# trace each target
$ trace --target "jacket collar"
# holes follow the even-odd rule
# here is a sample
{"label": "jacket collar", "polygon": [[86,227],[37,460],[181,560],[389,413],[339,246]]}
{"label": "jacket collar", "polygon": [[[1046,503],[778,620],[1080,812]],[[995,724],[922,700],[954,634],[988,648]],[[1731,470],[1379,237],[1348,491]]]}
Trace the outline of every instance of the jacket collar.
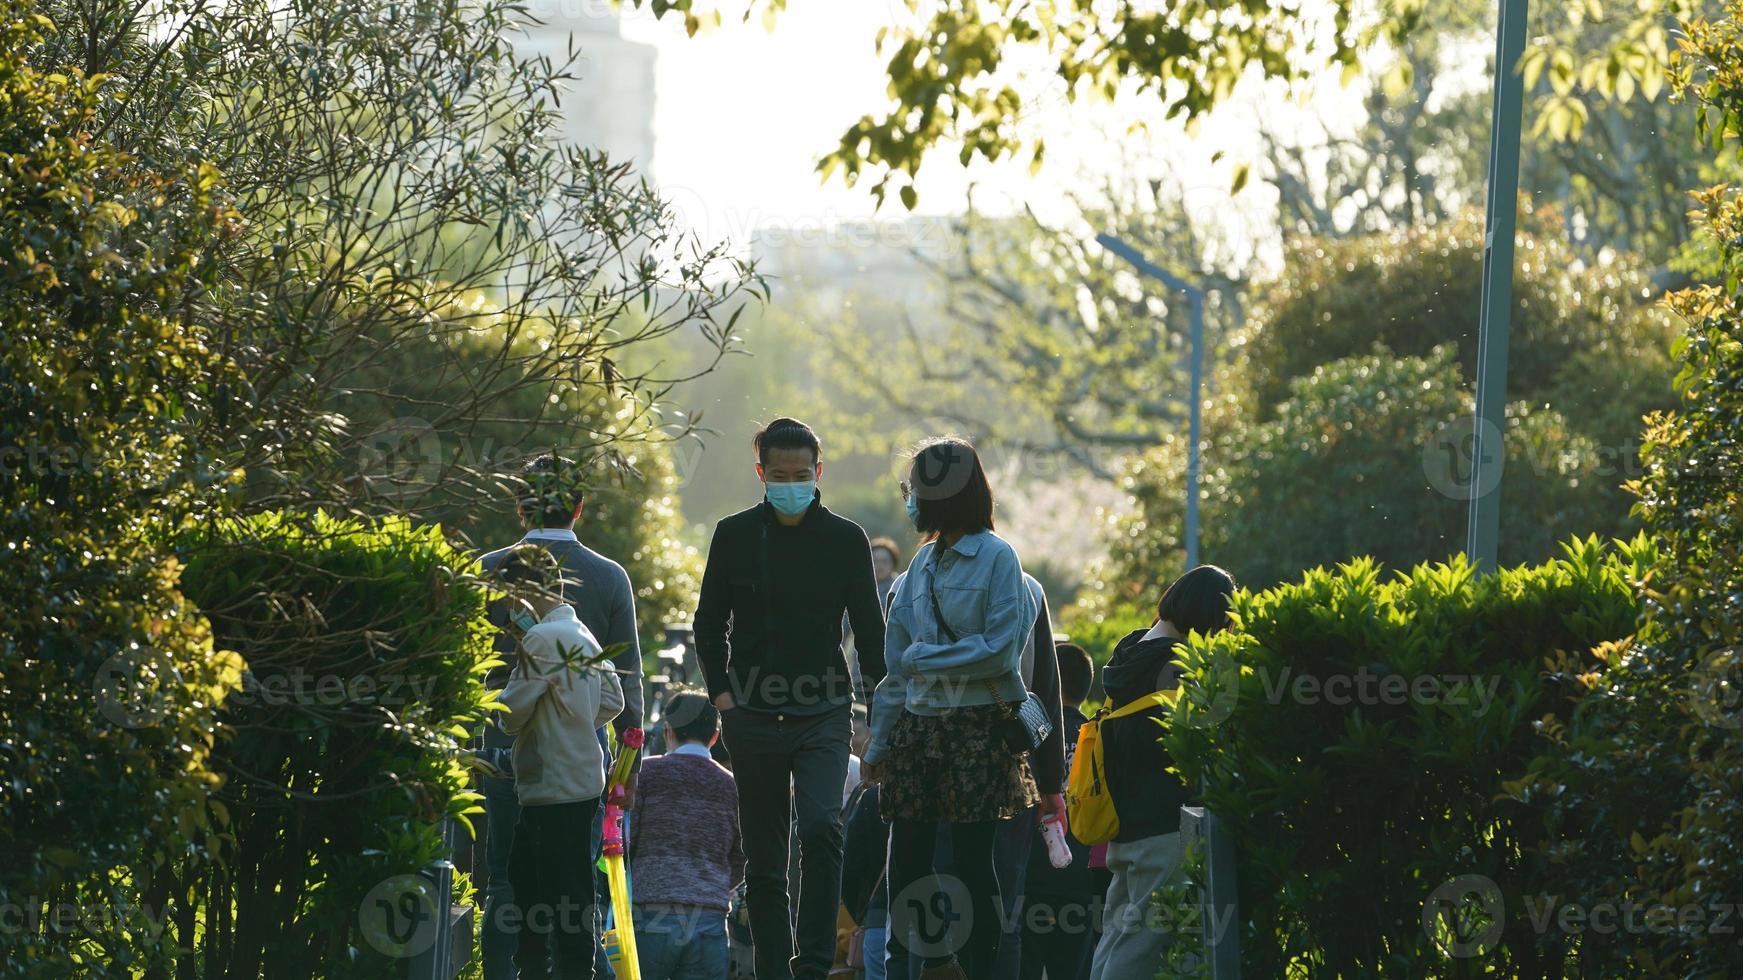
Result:
{"label": "jacket collar", "polygon": [[522,543],[555,542],[561,542],[578,543],[578,539],[573,529],[561,528],[534,528],[526,531]]}
{"label": "jacket collar", "polygon": [[991,532],[983,531],[963,536],[945,550],[953,551],[964,557],[971,558],[976,555]]}

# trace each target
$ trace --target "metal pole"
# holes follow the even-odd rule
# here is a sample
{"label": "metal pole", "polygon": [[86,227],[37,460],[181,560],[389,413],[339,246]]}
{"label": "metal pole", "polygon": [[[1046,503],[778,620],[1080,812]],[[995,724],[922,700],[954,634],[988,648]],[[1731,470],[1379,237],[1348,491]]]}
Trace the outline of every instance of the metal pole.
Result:
{"label": "metal pole", "polygon": [[1196,841],[1200,843],[1205,863],[1204,870],[1205,886],[1201,894],[1200,915],[1201,941],[1210,980],[1241,980],[1239,940],[1241,925],[1234,846],[1231,836],[1212,813],[1202,806],[1182,806],[1180,812],[1180,837],[1183,848]]}
{"label": "metal pole", "polygon": [[1145,259],[1133,246],[1110,234],[1100,232],[1095,239],[1101,246],[1130,264],[1141,274],[1160,281],[1168,290],[1187,294],[1190,304],[1191,326],[1189,440],[1184,538],[1187,569],[1194,567],[1199,563],[1199,493],[1201,429],[1202,354],[1204,325],[1204,291]]}
{"label": "metal pole", "polygon": [[1484,259],[1468,516],[1467,555],[1478,569],[1492,572],[1497,566],[1500,506],[1500,482],[1505,459],[1504,436],[1515,228],[1517,212],[1523,84],[1520,67],[1526,35],[1527,0],[1499,0]]}
{"label": "metal pole", "polygon": [[1198,566],[1200,476],[1202,355],[1204,324],[1204,306],[1202,290],[1191,290],[1192,347],[1190,388],[1192,396],[1190,410],[1188,471],[1185,522],[1185,535],[1186,565],[1189,570]]}

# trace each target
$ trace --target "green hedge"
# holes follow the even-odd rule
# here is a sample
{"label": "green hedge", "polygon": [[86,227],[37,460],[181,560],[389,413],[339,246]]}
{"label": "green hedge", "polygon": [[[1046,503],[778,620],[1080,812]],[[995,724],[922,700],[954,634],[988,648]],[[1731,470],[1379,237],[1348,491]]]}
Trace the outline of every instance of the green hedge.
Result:
{"label": "green hedge", "polygon": [[[1528,899],[1560,889],[1537,851],[1544,808],[1503,797],[1538,745],[1532,724],[1556,704],[1559,692],[1544,671],[1564,651],[1582,651],[1632,634],[1639,608],[1632,586],[1656,555],[1645,539],[1605,546],[1595,538],[1567,543],[1563,559],[1480,577],[1462,558],[1389,577],[1370,559],[1310,572],[1296,582],[1236,598],[1239,628],[1209,639],[1195,638],[1183,654],[1193,677],[1165,739],[1181,773],[1233,832],[1239,851],[1242,955],[1253,976],[1461,976],[1493,966],[1508,976],[1558,977],[1578,937],[1553,930],[1541,936],[1527,913]],[[1483,901],[1497,895],[1502,903],[1498,919],[1485,918]],[[1447,929],[1431,911],[1445,907],[1458,918]]]}
{"label": "green hedge", "polygon": [[249,664],[244,686],[223,708],[224,733],[212,762],[228,778],[216,805],[229,824],[221,863],[187,862],[178,870],[179,894],[197,895],[197,903],[179,909],[177,941],[200,947],[206,976],[383,977],[399,951],[360,931],[373,890],[444,858],[440,820],[477,811],[459,755],[469,730],[489,711],[482,676],[491,659],[486,586],[467,572],[470,561],[433,526],[415,527],[398,518],[374,522],[269,514],[219,524],[188,542],[183,588],[210,620],[217,646],[237,651]]}

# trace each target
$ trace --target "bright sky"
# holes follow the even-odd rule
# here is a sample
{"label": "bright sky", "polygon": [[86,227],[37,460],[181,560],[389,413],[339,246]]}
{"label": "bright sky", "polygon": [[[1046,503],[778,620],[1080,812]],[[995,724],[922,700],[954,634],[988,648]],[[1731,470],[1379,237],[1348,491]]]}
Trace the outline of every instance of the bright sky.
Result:
{"label": "bright sky", "polygon": [[[744,242],[754,230],[772,225],[806,228],[873,216],[874,204],[867,189],[847,189],[838,177],[821,185],[814,165],[854,120],[886,105],[881,62],[874,47],[878,28],[910,17],[903,0],[796,0],[772,32],[731,19],[711,34],[688,39],[676,19],[659,24],[643,10],[625,13],[624,34],[658,47],[654,174],[664,191],[704,237]],[[1025,163],[961,167],[949,150],[930,158],[920,177],[920,213],[959,213],[971,180],[993,193],[977,199],[990,208],[1021,201],[1046,214],[1057,212],[1067,189],[1087,176],[1106,172],[1173,173],[1215,221],[1231,214],[1227,193],[1236,161],[1256,151],[1255,122],[1261,112],[1273,124],[1302,115],[1298,107],[1266,104],[1258,86],[1242,86],[1245,93],[1190,141],[1173,125],[1133,135],[1125,128],[1142,109],[1071,106],[1058,94],[1036,98],[1029,119],[1048,138],[1048,165],[1032,179]],[[1350,93],[1329,86],[1331,93],[1316,99],[1316,112],[1349,101]],[[1263,190],[1249,189],[1240,203],[1255,214],[1264,211]],[[896,219],[904,214],[893,196],[882,216]],[[1229,153],[1220,165],[1209,160],[1218,148]]]}

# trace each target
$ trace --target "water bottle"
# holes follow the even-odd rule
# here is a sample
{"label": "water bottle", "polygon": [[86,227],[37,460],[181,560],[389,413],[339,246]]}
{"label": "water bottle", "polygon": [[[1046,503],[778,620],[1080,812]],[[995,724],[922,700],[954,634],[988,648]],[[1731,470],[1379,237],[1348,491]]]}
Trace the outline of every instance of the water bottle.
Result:
{"label": "water bottle", "polygon": [[1055,819],[1044,819],[1041,824],[1042,834],[1047,846],[1050,864],[1057,869],[1063,869],[1071,865],[1073,857],[1065,837],[1064,818]]}

